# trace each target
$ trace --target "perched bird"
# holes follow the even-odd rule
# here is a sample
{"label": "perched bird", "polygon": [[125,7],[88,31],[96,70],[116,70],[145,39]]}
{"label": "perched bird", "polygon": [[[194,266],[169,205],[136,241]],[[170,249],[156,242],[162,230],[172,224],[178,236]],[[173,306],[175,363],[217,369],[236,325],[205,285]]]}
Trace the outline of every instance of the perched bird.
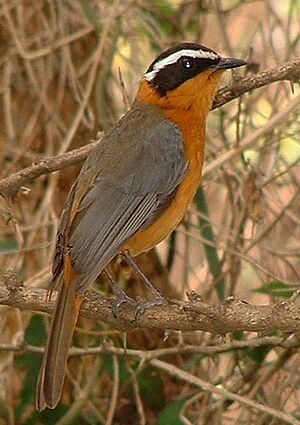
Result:
{"label": "perched bird", "polygon": [[152,248],[170,234],[182,219],[196,192],[200,182],[203,160],[206,120],[217,86],[224,70],[245,65],[245,61],[234,58],[224,58],[206,46],[185,42],[170,48],[159,55],[152,63],[142,78],[136,97],[129,111],[118,121],[89,155],[68,195],[59,226],[53,266],[53,280],[51,289],[59,288],[49,336],[37,385],[37,409],[55,408],[60,399],[69,349],[82,300],[81,295],[94,281],[112,259],[122,251],[135,256]]}

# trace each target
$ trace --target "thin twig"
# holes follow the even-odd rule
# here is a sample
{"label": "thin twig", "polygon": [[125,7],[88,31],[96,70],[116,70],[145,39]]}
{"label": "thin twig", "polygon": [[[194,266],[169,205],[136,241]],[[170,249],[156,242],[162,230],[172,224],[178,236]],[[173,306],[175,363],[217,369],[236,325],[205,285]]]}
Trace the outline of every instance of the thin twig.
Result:
{"label": "thin twig", "polygon": [[285,109],[281,110],[277,113],[263,126],[252,132],[242,140],[239,145],[227,150],[224,154],[220,155],[219,157],[204,168],[203,172],[203,176],[204,176],[218,169],[226,163],[234,158],[246,149],[253,145],[259,139],[269,133],[273,129],[275,128],[286,120],[288,115],[299,108],[300,104],[300,94],[293,99],[293,100],[289,102]]}
{"label": "thin twig", "polygon": [[119,390],[119,363],[117,358],[114,354],[112,357],[113,363],[113,375],[112,390],[110,404],[106,420],[105,425],[111,425],[113,422],[114,415],[116,410]]}
{"label": "thin twig", "polygon": [[[113,346],[105,343],[95,347],[86,348],[72,347],[69,352],[69,356],[72,357],[95,355],[112,354],[118,356],[134,357],[142,359],[144,361],[148,361],[154,358],[173,356],[176,354],[201,354],[212,355],[250,348],[254,349],[258,347],[267,346],[287,348],[298,348],[300,345],[299,339],[295,336],[290,336],[289,338],[272,336],[273,337],[265,337],[255,338],[243,341],[235,340],[229,343],[224,342],[216,345],[192,345],[188,344],[169,347],[150,350],[126,349]],[[18,344],[0,344],[0,351],[26,352],[43,353],[45,348],[43,348],[24,343]]]}
{"label": "thin twig", "polygon": [[184,371],[173,365],[167,363],[163,361],[156,359],[150,361],[151,365],[157,368],[166,372],[172,376],[183,381],[191,384],[211,393],[216,394],[226,399],[234,400],[241,404],[255,409],[284,421],[290,424],[295,425],[299,425],[299,421],[295,418],[290,415],[267,406],[226,390],[226,389],[214,385],[185,371]]}
{"label": "thin twig", "polygon": [[296,83],[300,81],[300,59],[296,59],[288,62],[257,74],[246,77],[234,82],[233,86],[227,86],[219,90],[213,104],[212,109],[215,109],[225,104],[247,92],[271,84],[275,82],[287,80]]}

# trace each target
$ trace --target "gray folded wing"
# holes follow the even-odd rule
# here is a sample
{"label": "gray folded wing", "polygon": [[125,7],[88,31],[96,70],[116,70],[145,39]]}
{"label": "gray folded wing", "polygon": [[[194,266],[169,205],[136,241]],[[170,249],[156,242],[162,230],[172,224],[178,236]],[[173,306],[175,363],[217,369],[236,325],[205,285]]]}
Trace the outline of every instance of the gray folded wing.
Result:
{"label": "gray folded wing", "polygon": [[[68,242],[69,250],[76,274],[77,291],[82,292],[92,283],[105,266],[120,250],[125,243],[140,229],[147,226],[162,211],[163,207],[174,193],[186,173],[188,164],[185,158],[181,134],[179,129],[172,122],[158,114],[154,115],[151,109],[144,117],[139,109],[132,109],[127,116],[127,120],[123,118],[89,156],[73,189],[75,195],[69,196],[73,199],[80,197],[76,214],[70,223]],[[89,190],[86,194],[82,186],[83,181],[90,182]],[[81,198],[81,191],[85,193]]]}

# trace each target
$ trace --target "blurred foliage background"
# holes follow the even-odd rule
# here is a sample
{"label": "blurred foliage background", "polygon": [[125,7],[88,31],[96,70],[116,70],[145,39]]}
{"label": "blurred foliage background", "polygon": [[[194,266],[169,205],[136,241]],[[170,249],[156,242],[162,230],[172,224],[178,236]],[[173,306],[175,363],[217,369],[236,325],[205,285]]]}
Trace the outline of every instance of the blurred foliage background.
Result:
{"label": "blurred foliage background", "polygon": [[[2,178],[46,157],[59,154],[83,145],[96,136],[98,131],[105,131],[124,113],[134,96],[141,75],[158,52],[173,43],[184,40],[200,42],[223,54],[247,59],[250,63],[249,69],[226,75],[223,84],[244,75],[273,67],[299,56],[300,5],[298,0],[190,0],[67,0],[59,1],[1,0],[0,5],[0,171]],[[290,296],[299,284],[300,214],[299,179],[300,175],[299,112],[296,108],[240,155],[226,162],[226,153],[284,109],[299,92],[298,86],[292,90],[289,82],[280,82],[256,90],[210,114],[207,133],[206,164],[202,186],[192,207],[177,230],[153,252],[141,256],[139,263],[149,278],[168,296],[185,297],[185,291],[196,290],[209,302],[222,302],[230,295],[260,304],[269,303]],[[74,357],[70,363],[62,400],[57,410],[38,413],[34,409],[35,384],[41,360],[39,350],[19,348],[22,342],[38,347],[45,343],[49,321],[48,317],[1,306],[0,337],[0,424],[234,424],[280,424],[279,420],[256,409],[202,390],[143,360],[143,353],[153,349],[153,355],[176,368],[266,406],[289,413],[300,420],[299,399],[299,354],[294,350],[261,343],[223,352],[221,336],[199,332],[184,334],[172,331],[166,341],[161,333],[140,330],[128,334],[128,349],[135,348],[141,355],[116,356],[111,354]],[[0,240],[1,270],[15,269],[29,287],[46,287],[50,277],[50,265],[58,221],[66,194],[79,169],[74,166],[59,172],[39,178],[23,189],[14,203],[1,202]],[[122,348],[122,335],[103,324],[81,320],[74,343],[86,349],[104,344]],[[136,278],[122,263],[114,265],[120,281],[131,296],[145,295]],[[231,336],[235,340],[253,340],[257,335],[241,332]],[[172,355],[161,356],[159,348],[173,348]],[[199,349],[214,346],[214,355],[207,355]],[[187,344],[200,350],[196,353],[182,350]],[[105,283],[94,287],[101,292],[108,290]]]}

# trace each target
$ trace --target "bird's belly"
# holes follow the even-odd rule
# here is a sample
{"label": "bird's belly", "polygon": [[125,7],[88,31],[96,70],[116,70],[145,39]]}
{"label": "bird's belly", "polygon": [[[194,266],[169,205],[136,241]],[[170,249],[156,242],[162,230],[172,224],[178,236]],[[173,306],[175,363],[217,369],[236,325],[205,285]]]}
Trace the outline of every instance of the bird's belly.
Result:
{"label": "bird's belly", "polygon": [[177,226],[182,219],[187,209],[191,203],[199,186],[202,168],[202,157],[201,160],[190,164],[188,173],[180,185],[171,203],[159,218],[158,218],[146,228],[134,235],[126,244],[123,248],[129,251],[133,257],[149,250],[166,238]]}

